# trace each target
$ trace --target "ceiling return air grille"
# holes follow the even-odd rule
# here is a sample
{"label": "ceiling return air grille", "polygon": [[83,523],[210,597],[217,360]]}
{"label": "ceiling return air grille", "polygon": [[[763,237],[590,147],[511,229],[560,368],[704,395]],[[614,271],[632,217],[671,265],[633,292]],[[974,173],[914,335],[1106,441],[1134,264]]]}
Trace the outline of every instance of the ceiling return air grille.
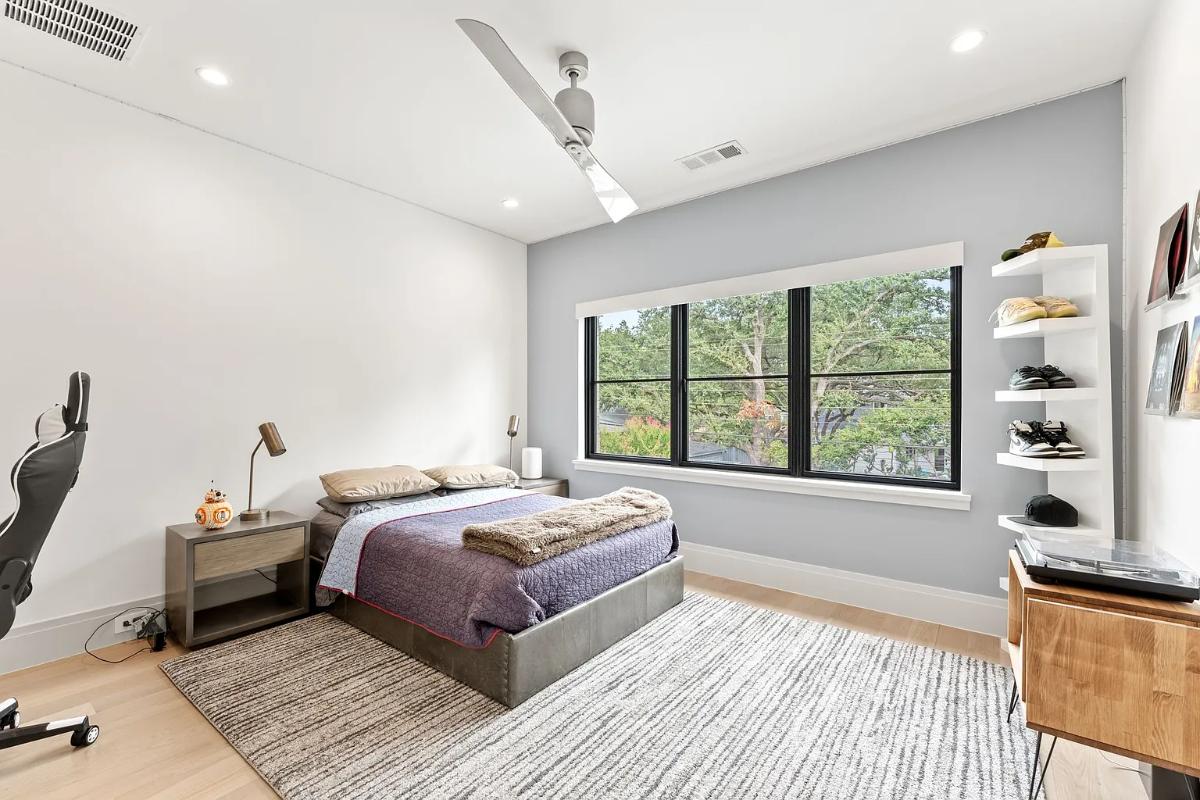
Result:
{"label": "ceiling return air grille", "polygon": [[684,157],[676,160],[691,172],[741,155],[745,153],[744,147],[738,142],[734,140]]}
{"label": "ceiling return air grille", "polygon": [[78,0],[2,0],[4,4],[4,16],[17,22],[55,36],[67,42],[82,47],[118,61],[124,61],[129,55],[139,29],[135,24]]}

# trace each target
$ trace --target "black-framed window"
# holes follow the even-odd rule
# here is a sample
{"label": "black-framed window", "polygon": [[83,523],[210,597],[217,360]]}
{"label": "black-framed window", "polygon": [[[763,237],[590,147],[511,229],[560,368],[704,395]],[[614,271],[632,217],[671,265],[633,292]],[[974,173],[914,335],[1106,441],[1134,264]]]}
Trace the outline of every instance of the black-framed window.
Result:
{"label": "black-framed window", "polygon": [[671,448],[673,336],[672,325],[673,308],[666,306],[599,316],[589,320],[592,332],[588,339],[599,346],[590,349],[589,364],[593,370],[589,382],[589,422],[591,455],[671,462]]}
{"label": "black-framed window", "polygon": [[686,420],[684,463],[741,467],[787,472],[789,465],[788,417],[789,405],[789,296],[787,290],[704,301],[687,305],[681,389],[683,394],[681,419]]}
{"label": "black-framed window", "polygon": [[586,457],[835,479],[959,489],[961,267],[951,267],[592,317],[586,320]]}

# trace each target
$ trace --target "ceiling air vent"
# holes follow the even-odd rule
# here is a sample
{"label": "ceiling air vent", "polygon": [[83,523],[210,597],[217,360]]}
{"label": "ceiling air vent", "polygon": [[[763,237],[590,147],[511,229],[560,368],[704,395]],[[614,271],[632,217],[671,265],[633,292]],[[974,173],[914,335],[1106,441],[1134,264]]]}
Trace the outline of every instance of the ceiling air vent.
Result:
{"label": "ceiling air vent", "polygon": [[124,61],[129,55],[139,30],[137,25],[78,0],[3,0],[5,17],[118,61]]}
{"label": "ceiling air vent", "polygon": [[743,154],[746,150],[740,143],[734,140],[690,155],[676,160],[690,171],[696,170]]}

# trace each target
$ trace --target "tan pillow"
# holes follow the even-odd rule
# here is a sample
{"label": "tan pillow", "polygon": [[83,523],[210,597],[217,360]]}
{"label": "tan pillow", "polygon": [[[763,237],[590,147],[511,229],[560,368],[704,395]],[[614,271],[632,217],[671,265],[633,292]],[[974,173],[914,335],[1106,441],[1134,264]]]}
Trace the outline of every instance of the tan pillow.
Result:
{"label": "tan pillow", "polygon": [[438,487],[436,482],[414,467],[403,465],[384,467],[352,469],[321,475],[320,479],[328,496],[339,502],[358,502],[406,496],[428,492]]}
{"label": "tan pillow", "polygon": [[457,489],[480,488],[515,485],[518,479],[517,474],[509,469],[491,464],[481,464],[477,465],[444,465],[424,470],[424,474],[446,489]]}

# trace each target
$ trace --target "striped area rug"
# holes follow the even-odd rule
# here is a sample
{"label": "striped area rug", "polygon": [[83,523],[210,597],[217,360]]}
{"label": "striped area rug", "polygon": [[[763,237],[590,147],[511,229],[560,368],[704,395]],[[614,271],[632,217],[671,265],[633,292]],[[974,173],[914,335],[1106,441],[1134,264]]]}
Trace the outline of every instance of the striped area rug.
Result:
{"label": "striped area rug", "polygon": [[180,657],[161,666],[170,679],[283,798],[819,798],[954,798],[988,800],[1026,796],[1033,741],[1017,716],[1005,722],[1009,670],[985,662],[691,593],[682,604],[513,711],[501,706],[329,615],[319,615]]}

